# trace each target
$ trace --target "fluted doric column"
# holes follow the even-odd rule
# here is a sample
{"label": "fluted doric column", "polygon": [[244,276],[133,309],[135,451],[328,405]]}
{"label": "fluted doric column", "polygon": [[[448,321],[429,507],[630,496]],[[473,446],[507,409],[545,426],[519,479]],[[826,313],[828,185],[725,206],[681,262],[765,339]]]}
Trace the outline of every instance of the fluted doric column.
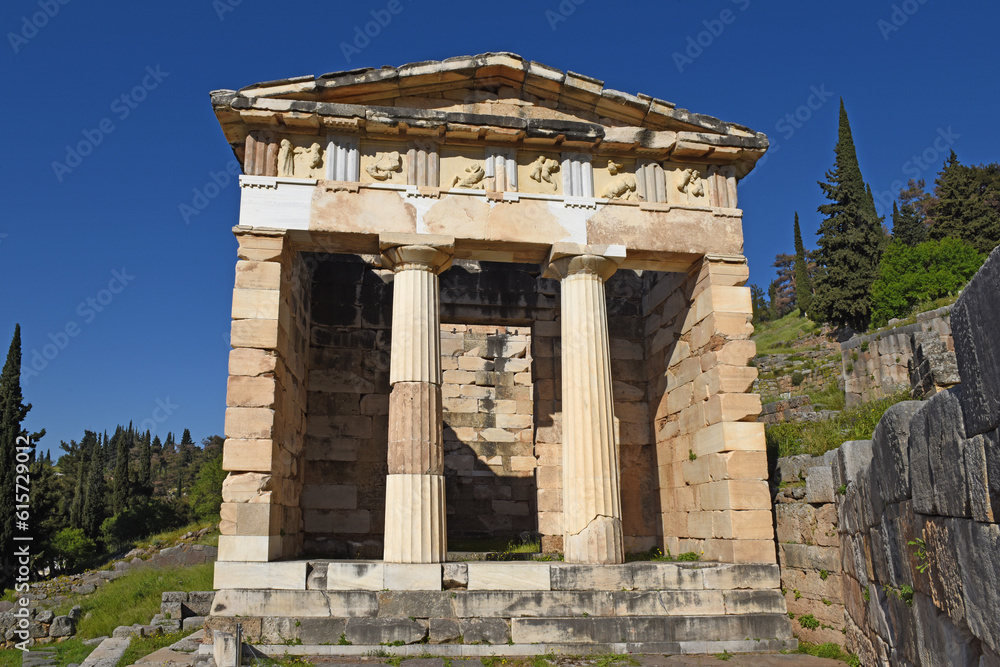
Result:
{"label": "fluted doric column", "polygon": [[440,344],[439,274],[450,267],[454,242],[452,238],[424,235],[383,235],[380,239],[383,264],[394,271],[392,331],[390,357],[390,396],[384,561],[403,563],[435,563],[444,561],[447,553],[444,493]]}
{"label": "fluted doric column", "polygon": [[612,384],[604,282],[615,272],[624,256],[624,248],[617,246],[592,247],[557,244],[550,255],[547,275],[561,280],[562,448],[564,547],[566,562],[601,564],[625,562],[621,513],[619,457],[614,428]]}

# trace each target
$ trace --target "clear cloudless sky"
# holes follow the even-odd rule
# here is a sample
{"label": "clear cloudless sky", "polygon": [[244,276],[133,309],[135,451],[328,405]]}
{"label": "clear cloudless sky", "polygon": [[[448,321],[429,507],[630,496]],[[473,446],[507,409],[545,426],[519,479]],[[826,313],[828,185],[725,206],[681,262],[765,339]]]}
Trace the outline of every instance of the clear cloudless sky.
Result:
{"label": "clear cloudless sky", "polygon": [[[604,80],[609,88],[658,96],[682,107],[761,130],[771,137],[772,152],[740,188],[752,282],[767,286],[777,252],[792,252],[792,216],[799,211],[806,246],[814,248],[822,198],[817,182],[832,165],[840,96],[849,111],[863,175],[891,212],[892,190],[913,175],[932,181],[950,146],[964,163],[1000,160],[997,125],[1000,4],[981,0],[849,0],[817,2],[747,0],[657,1],[545,0],[468,3],[398,0],[401,10],[366,44],[356,34],[390,5],[389,0],[330,1],[186,0],[164,3],[70,0],[5,0],[0,11],[5,137],[0,162],[0,348],[5,352],[16,322],[22,324],[24,394],[34,406],[25,427],[48,430],[42,449],[130,420],[161,435],[189,427],[196,440],[223,432],[230,307],[236,244],[231,232],[238,215],[238,189],[232,180],[219,190],[212,188],[211,173],[224,173],[233,156],[211,111],[208,91],[301,75],[502,51]],[[203,208],[186,222],[179,207],[197,203]],[[66,155],[83,141],[82,156]],[[195,202],[195,190],[215,197]]]}

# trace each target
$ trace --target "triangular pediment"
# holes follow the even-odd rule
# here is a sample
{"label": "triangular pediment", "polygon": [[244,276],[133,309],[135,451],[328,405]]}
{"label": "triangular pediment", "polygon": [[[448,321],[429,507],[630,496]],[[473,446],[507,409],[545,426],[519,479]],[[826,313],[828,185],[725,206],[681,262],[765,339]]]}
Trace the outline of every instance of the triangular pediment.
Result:
{"label": "triangular pediment", "polygon": [[312,132],[320,129],[431,135],[463,140],[547,142],[571,150],[605,149],[741,165],[737,171],[746,173],[767,148],[767,137],[743,126],[678,108],[672,103],[645,94],[634,95],[607,88],[602,81],[571,72],[565,72],[506,52],[414,63],[397,67],[368,68],[259,83],[235,91],[223,90],[212,92],[213,108],[236,153],[249,128]]}

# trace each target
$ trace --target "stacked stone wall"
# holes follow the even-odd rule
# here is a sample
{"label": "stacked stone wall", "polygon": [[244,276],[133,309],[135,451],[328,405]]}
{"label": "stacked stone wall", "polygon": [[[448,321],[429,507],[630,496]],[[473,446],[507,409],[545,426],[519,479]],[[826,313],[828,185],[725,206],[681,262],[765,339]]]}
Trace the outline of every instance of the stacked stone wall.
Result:
{"label": "stacked stone wall", "polygon": [[836,451],[821,457],[797,456],[779,459],[775,471],[775,514],[782,589],[794,632],[801,640],[813,643],[829,643],[844,644],[844,612],[839,523],[836,507],[831,465]]}
{"label": "stacked stone wall", "polygon": [[914,340],[914,335],[932,333],[937,335],[948,351],[954,351],[950,319],[951,307],[947,306],[936,310],[918,314],[916,323],[861,336],[855,336],[841,344],[841,352],[846,402],[850,406],[893,394],[911,388],[910,365],[915,353],[915,346],[920,339]]}
{"label": "stacked stone wall", "polygon": [[443,407],[447,517],[449,536],[478,538],[515,537],[537,531],[535,480],[534,423],[530,346],[531,327],[442,324]]}
{"label": "stacked stone wall", "polygon": [[757,369],[747,366],[757,347],[749,338],[752,333],[749,289],[744,287],[749,272],[742,258],[707,258],[687,273],[647,274],[643,298],[650,417],[656,445],[662,533],[665,546],[673,553],[694,551],[706,559],[728,562],[775,562],[763,423],[756,423],[761,408],[759,395],[747,393],[757,375]]}
{"label": "stacked stone wall", "polygon": [[239,248],[232,311],[231,346],[223,466],[230,473],[223,485],[219,548],[221,560],[268,560],[300,554],[303,546],[302,521],[300,502],[304,470],[300,464],[303,451],[307,397],[306,387],[310,325],[310,293],[313,264],[290,247],[287,237],[280,233],[250,233],[238,229]]}

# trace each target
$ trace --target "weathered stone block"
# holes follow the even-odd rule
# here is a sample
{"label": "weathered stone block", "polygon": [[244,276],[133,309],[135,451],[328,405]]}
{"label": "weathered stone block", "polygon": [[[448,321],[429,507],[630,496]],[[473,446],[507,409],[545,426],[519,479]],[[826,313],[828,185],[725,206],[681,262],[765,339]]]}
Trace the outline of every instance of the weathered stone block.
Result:
{"label": "weathered stone block", "polygon": [[841,568],[839,549],[835,547],[823,547],[793,544],[781,544],[779,548],[782,564],[787,567],[792,567],[809,570],[824,570],[835,573],[840,572]]}
{"label": "weathered stone block", "polygon": [[384,574],[384,563],[329,563],[327,571],[327,590],[355,590],[378,591],[386,588]]}
{"label": "weathered stone block", "polygon": [[444,591],[389,590],[377,593],[379,607],[377,616],[382,617],[450,618],[455,616],[451,593]]}
{"label": "weathered stone block", "polygon": [[290,562],[256,563],[238,562],[217,562],[214,571],[214,587],[219,590],[224,588],[306,590],[307,561],[292,561]]}
{"label": "weathered stone block", "polygon": [[554,563],[550,566],[551,578],[551,590],[607,590],[614,591],[633,588],[633,579],[631,567],[624,565],[591,565]]}
{"label": "weathered stone block", "polygon": [[460,624],[458,620],[449,618],[431,618],[429,621],[429,643],[433,644],[454,643],[458,641],[462,635]]}
{"label": "weathered stone block", "polygon": [[369,645],[388,644],[399,642],[406,644],[413,644],[424,640],[428,635],[429,627],[427,621],[411,620],[404,618],[349,618],[346,624],[345,631],[346,639],[355,644],[365,644]]}
{"label": "weathered stone block", "polygon": [[507,619],[499,618],[471,618],[460,620],[460,626],[461,634],[465,643],[506,644],[510,639],[510,630]]}
{"label": "weathered stone block", "polygon": [[440,591],[442,587],[442,566],[438,563],[384,563],[385,588],[392,590],[411,591]]}
{"label": "weathered stone block", "polygon": [[1000,327],[1000,308],[997,297],[1000,292],[1000,251],[994,249],[987,260],[963,291],[951,312],[951,322],[963,391],[961,397],[965,425],[969,435],[976,435],[997,429],[1000,424],[1000,347],[996,342],[996,334]]}
{"label": "weathered stone block", "polygon": [[830,466],[826,465],[808,468],[805,472],[806,476],[806,502],[811,503],[830,503],[834,502],[834,493],[833,474]]}
{"label": "weathered stone block", "polygon": [[962,580],[961,592],[968,625],[974,634],[992,647],[1000,647],[1000,525],[956,520],[956,548],[951,557],[957,559],[957,568]]}
{"label": "weathered stone block", "polygon": [[468,562],[468,590],[550,590],[551,582],[549,565],[545,563],[511,563]]}
{"label": "weathered stone block", "polygon": [[916,512],[929,515],[940,514],[948,516],[969,517],[968,493],[960,442],[966,438],[959,399],[962,388],[957,387],[939,393],[932,397],[911,421],[910,445],[911,449],[910,465],[914,508]]}

